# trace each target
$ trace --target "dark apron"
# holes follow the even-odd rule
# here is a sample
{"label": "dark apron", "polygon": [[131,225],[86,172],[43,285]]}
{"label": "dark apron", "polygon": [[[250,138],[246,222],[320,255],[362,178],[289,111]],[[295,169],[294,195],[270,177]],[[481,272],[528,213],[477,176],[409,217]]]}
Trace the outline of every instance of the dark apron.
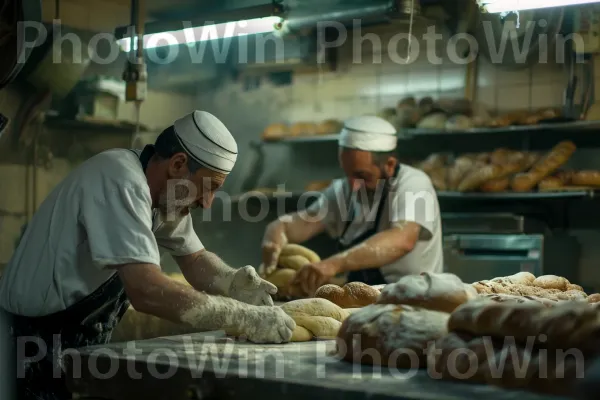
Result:
{"label": "dark apron", "polygon": [[[355,208],[352,204],[349,216],[348,221],[337,243],[339,252],[342,252],[354,247],[367,240],[378,232],[377,229],[380,223],[389,195],[389,180],[385,185],[382,191],[382,196],[377,209],[375,221],[373,227],[346,245],[342,244],[342,240],[346,234],[354,219]],[[379,285],[387,283],[379,268],[371,268],[367,269],[348,272],[347,282],[352,282],[356,281],[365,283],[369,285]],[[399,165],[394,173],[394,177],[396,176],[399,170]],[[350,193],[350,199],[352,198],[352,193]],[[349,200],[346,204],[351,204]]]}
{"label": "dark apron", "polygon": [[[117,272],[92,293],[66,309],[46,316],[38,317],[27,317],[16,315],[10,315],[12,320],[11,331],[15,344],[17,363],[17,399],[32,399],[55,400],[72,398],[66,387],[63,372],[62,352],[67,349],[106,344],[110,341],[113,329],[119,322],[130,305],[122,283]],[[144,170],[153,153],[153,148],[146,148],[139,157]],[[39,359],[45,346],[45,357]],[[69,355],[64,356],[68,362]]]}

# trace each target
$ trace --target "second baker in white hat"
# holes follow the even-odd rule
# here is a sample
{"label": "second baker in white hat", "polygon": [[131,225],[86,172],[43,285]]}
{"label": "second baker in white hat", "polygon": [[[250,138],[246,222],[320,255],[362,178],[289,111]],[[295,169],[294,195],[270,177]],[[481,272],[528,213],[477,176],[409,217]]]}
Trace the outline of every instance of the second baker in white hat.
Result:
{"label": "second baker in white hat", "polygon": [[275,267],[281,249],[287,243],[302,243],[323,232],[327,232],[338,241],[338,253],[317,263],[305,265],[296,275],[295,282],[309,295],[337,274],[347,273],[348,281],[359,281],[372,285],[391,283],[406,275],[428,272],[443,272],[443,256],[440,211],[436,193],[428,176],[420,170],[399,163],[395,153],[397,142],[396,128],[388,122],[376,116],[361,116],[346,121],[339,139],[339,161],[346,179],[336,179],[308,209],[281,217],[268,226],[263,241],[263,264],[266,275]]}
{"label": "second baker in white hat", "polygon": [[[216,193],[234,167],[238,151],[236,141],[222,122],[207,112],[197,111],[180,119],[160,134],[155,143],[141,151],[118,149],[103,152],[86,161],[63,180],[44,201],[28,225],[13,256],[0,279],[0,305],[10,318],[18,355],[18,399],[70,398],[60,373],[60,350],[109,342],[112,331],[130,304],[138,311],[173,321],[188,323],[200,331],[223,330],[233,335],[245,335],[250,341],[279,343],[290,340],[295,323],[280,307],[274,307],[271,297],[276,291],[276,287],[260,278],[251,266],[233,270],[216,255],[206,250],[194,231],[189,210],[198,207],[209,208]],[[171,279],[161,271],[159,246],[168,250],[174,257],[191,287]]]}

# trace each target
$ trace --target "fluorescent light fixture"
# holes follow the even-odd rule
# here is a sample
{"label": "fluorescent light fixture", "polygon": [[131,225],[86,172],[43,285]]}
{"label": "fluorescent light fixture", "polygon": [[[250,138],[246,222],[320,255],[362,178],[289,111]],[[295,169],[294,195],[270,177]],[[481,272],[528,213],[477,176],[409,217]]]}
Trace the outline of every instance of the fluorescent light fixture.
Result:
{"label": "fluorescent light fixture", "polygon": [[597,0],[479,0],[480,5],[484,7],[487,12],[492,13],[502,13],[546,8],[588,4],[600,2]]}
{"label": "fluorescent light fixture", "polygon": [[[189,26],[179,30],[147,34],[143,35],[143,45],[144,49],[148,49],[167,46],[186,44],[191,44],[204,41],[250,35],[255,34],[271,32],[279,29],[283,19],[276,16],[267,17],[193,27]],[[125,37],[117,41],[123,51],[127,52],[131,51],[131,37]],[[137,50],[137,40],[133,47]]]}

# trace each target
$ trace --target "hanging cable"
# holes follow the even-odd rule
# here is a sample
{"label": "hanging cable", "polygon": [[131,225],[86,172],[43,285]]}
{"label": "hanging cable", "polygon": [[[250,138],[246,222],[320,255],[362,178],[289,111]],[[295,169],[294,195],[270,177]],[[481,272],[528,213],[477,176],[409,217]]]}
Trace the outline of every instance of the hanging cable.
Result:
{"label": "hanging cable", "polygon": [[415,0],[411,0],[411,8],[409,24],[408,42],[407,51],[407,55],[404,61],[407,65],[410,60],[411,56],[412,42],[412,36],[413,24],[414,20],[415,6],[414,4]]}

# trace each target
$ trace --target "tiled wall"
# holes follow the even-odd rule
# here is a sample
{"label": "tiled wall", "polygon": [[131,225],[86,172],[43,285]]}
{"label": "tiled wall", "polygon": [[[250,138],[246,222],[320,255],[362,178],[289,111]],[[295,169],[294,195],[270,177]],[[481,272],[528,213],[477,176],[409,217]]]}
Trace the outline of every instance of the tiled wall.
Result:
{"label": "tiled wall", "polygon": [[[48,169],[37,168],[36,202],[33,206],[33,169],[21,164],[0,163],[0,271],[3,264],[7,263],[13,253],[16,240],[20,235],[21,229],[33,207],[37,207],[53,189],[72,169],[76,162],[62,158],[56,158]],[[140,134],[143,143],[153,143],[159,132],[172,123],[174,119],[193,110],[195,106],[193,98],[169,93],[151,91],[141,110],[141,121],[146,125],[157,130]],[[126,148],[130,146],[131,136],[124,133],[100,132],[94,130],[78,132],[51,132],[53,145],[67,147],[75,140],[90,152],[95,153],[111,148]],[[23,97],[14,85],[0,91],[0,110],[10,118],[15,118]],[[122,103],[118,110],[119,120],[134,122],[136,117],[132,103]],[[0,142],[0,151],[11,151],[11,133],[10,128]]]}
{"label": "tiled wall", "polygon": [[[241,83],[231,82],[214,92],[206,93],[198,99],[199,107],[215,113],[231,128],[240,143],[240,156],[236,170],[228,180],[226,189],[236,194],[251,182],[260,187],[273,187],[284,183],[288,189],[301,190],[308,181],[331,178],[341,175],[337,162],[337,149],[335,143],[324,143],[300,146],[274,144],[261,147],[263,161],[261,179],[253,181],[252,167],[257,165],[259,154],[249,148],[250,141],[259,141],[262,130],[270,123],[279,122],[319,121],[331,117],[342,119],[357,115],[375,113],[385,107],[393,107],[403,96],[412,95],[418,98],[424,96],[459,98],[465,97],[466,66],[451,63],[447,58],[441,65],[433,65],[428,62],[426,53],[410,64],[404,65],[396,63],[384,56],[381,63],[366,62],[372,55],[363,56],[363,63],[348,62],[355,45],[350,45],[342,49],[342,63],[337,71],[295,76],[293,85],[279,88],[265,82],[258,90],[244,91]],[[564,66],[554,63],[513,70],[504,70],[480,59],[475,100],[492,112],[562,106],[567,77]],[[196,229],[209,248],[213,248],[234,265],[260,262],[260,243],[265,224],[241,228],[242,221],[226,223],[202,223],[197,215]],[[600,275],[596,267],[600,254],[597,244],[598,235],[589,231],[572,232],[582,240],[583,252],[579,268],[580,279],[588,285],[600,287]],[[600,158],[596,150],[580,150],[573,164],[579,167],[600,168]],[[231,250],[231,242],[239,237],[242,230],[253,230],[237,242],[236,251]],[[269,218],[274,218],[276,213],[273,209]]]}

